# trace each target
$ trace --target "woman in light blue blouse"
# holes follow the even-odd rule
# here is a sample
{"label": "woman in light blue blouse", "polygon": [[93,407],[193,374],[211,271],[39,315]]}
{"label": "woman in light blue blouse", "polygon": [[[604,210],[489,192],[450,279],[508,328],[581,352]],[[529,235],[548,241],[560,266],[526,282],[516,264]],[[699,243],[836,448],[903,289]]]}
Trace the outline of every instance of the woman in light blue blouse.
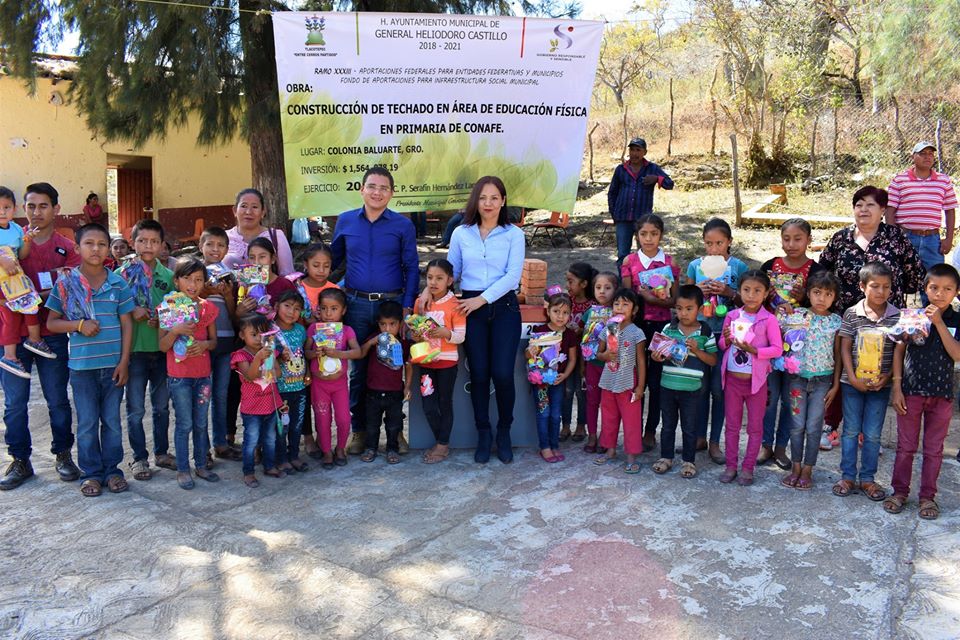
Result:
{"label": "woman in light blue blouse", "polygon": [[465,348],[470,372],[471,394],[478,436],[475,462],[485,463],[489,460],[492,441],[488,389],[492,378],[495,389],[498,412],[496,440],[498,458],[504,463],[512,462],[513,456],[510,434],[515,400],[514,371],[521,334],[521,316],[516,292],[521,276],[525,254],[525,238],[522,230],[509,223],[506,206],[506,189],[500,178],[488,176],[480,179],[474,186],[465,209],[463,223],[452,235],[448,258],[453,265],[455,278],[460,280],[462,295],[461,310],[467,317]]}

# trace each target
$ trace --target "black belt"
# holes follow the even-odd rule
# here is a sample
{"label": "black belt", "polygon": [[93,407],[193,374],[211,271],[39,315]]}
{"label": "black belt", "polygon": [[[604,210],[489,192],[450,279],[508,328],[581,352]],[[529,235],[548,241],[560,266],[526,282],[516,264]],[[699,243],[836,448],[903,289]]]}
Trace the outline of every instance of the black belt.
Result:
{"label": "black belt", "polygon": [[349,288],[345,288],[346,293],[351,296],[359,297],[368,301],[377,301],[399,297],[403,292],[399,290],[388,292],[365,292]]}

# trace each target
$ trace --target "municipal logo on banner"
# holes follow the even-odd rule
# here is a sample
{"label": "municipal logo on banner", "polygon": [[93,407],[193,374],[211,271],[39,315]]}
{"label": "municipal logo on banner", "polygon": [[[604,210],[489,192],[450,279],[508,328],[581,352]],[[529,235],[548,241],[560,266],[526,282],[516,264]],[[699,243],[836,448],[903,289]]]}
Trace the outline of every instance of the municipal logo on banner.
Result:
{"label": "municipal logo on banner", "polygon": [[540,51],[536,53],[537,57],[548,58],[561,62],[582,61],[587,57],[584,53],[579,53],[580,47],[575,46],[575,26],[568,23],[555,24],[546,37],[546,51]]}
{"label": "municipal logo on banner", "polygon": [[325,18],[315,16],[306,16],[304,19],[307,35],[305,45],[310,47],[325,46],[326,42],[324,41],[323,32],[325,25]]}
{"label": "municipal logo on banner", "polygon": [[569,26],[563,29],[561,25],[558,25],[552,30],[556,37],[549,40],[549,52],[552,53],[556,52],[560,49],[569,49],[573,44],[573,40],[571,36],[574,30],[574,26]]}

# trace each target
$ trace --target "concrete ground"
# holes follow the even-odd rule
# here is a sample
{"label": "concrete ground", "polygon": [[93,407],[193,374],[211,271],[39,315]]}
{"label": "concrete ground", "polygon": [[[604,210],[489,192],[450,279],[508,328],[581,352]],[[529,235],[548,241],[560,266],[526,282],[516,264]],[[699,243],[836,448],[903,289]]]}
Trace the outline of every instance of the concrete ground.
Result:
{"label": "concrete ground", "polygon": [[[7,638],[425,638],[756,638],[779,635],[790,638],[958,638],[960,632],[960,466],[954,460],[958,437],[951,435],[938,498],[945,514],[935,523],[917,519],[915,496],[905,513],[892,517],[860,494],[842,500],[829,494],[839,461],[838,450],[823,454],[814,491],[802,493],[779,486],[780,470],[763,468],[752,488],[719,485],[719,468],[703,457],[698,478],[684,481],[676,471],[657,477],[646,464],[640,475],[628,476],[615,466],[596,467],[590,456],[568,445],[566,463],[547,465],[530,450],[520,451],[513,465],[475,465],[470,452],[458,451],[444,465],[424,466],[413,453],[391,468],[380,458],[371,465],[352,457],[348,467],[264,480],[258,490],[242,485],[239,462],[219,463],[223,481],[187,492],[177,488],[174,472],[162,470],[149,482],[132,481],[129,493],[85,500],[75,484],[60,483],[54,471],[45,411],[36,383],[31,408],[37,477],[19,489],[1,494],[0,555],[4,567],[0,592],[0,637]],[[894,451],[885,448],[878,480],[888,485]],[[888,421],[885,444],[894,436]]]}

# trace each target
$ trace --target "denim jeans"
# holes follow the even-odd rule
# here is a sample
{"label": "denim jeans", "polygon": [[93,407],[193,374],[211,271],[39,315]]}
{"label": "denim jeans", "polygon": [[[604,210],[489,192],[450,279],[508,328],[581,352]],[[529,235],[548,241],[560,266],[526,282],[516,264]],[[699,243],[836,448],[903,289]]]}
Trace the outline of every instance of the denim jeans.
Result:
{"label": "denim jeans", "polygon": [[444,230],[441,243],[448,246],[452,238],[452,235],[456,228],[461,225],[464,217],[463,212],[456,212],[449,220]]}
{"label": "denim jeans", "polygon": [[422,410],[436,439],[437,444],[448,446],[453,424],[453,403],[454,391],[458,370],[458,366],[435,368],[421,367],[419,371],[421,381],[424,376],[431,376],[434,392],[427,396],[422,396]]}
{"label": "denim jeans", "polygon": [[294,461],[299,458],[301,438],[307,404],[307,388],[298,391],[281,393],[281,400],[287,403],[289,410],[288,414],[289,422],[278,442],[276,448],[276,459],[278,464]]}
{"label": "denim jeans", "polygon": [[[768,377],[768,395],[767,406],[763,421],[763,445],[769,447],[785,447],[791,438],[790,376],[782,371],[772,370]],[[777,422],[779,412],[779,425]]]}
{"label": "denim jeans", "polygon": [[[211,353],[211,383],[212,395],[210,404],[211,438],[214,447],[221,448],[227,446],[227,419],[228,393],[231,374],[230,364],[231,352],[226,350],[222,352],[217,350]],[[225,341],[228,338],[220,338]]]}
{"label": "denim jeans", "polygon": [[[890,387],[866,393],[862,393],[845,382],[842,386],[843,400],[843,424],[841,440],[841,470],[843,479],[856,482],[858,478],[858,456],[859,458],[859,482],[873,482],[878,465],[881,433],[890,393]],[[858,445],[858,436],[862,433],[864,437],[862,449]]]}
{"label": "denim jeans", "polygon": [[[903,230],[905,234],[918,254],[925,269],[929,270],[934,264],[940,264],[944,262],[944,257],[940,252],[941,239],[939,233],[922,236],[913,233],[909,230],[904,228]],[[922,305],[927,305],[929,301],[922,287],[920,293]]]}
{"label": "denim jeans", "polygon": [[[481,307],[467,316],[465,348],[470,372],[471,396],[476,428],[481,431],[491,430],[488,390],[492,379],[494,386],[498,411],[498,434],[502,429],[506,434],[512,425],[516,391],[514,375],[522,328],[519,304],[514,293],[510,292],[499,299]],[[474,297],[482,292],[463,291],[463,298]]]}
{"label": "denim jeans", "polygon": [[126,402],[129,443],[133,452],[134,460],[146,460],[148,456],[143,421],[145,414],[146,389],[149,382],[152,408],[152,419],[155,456],[168,454],[169,444],[169,390],[167,385],[166,354],[159,352],[137,352],[130,355],[129,375],[126,387]]}
{"label": "denim jeans", "polygon": [[[72,411],[67,392],[69,377],[67,335],[49,335],[44,339],[57,356],[56,360],[39,357],[23,348],[22,344],[17,346],[17,357],[29,373],[36,364],[41,390],[48,407],[49,420],[52,434],[51,453],[55,454],[71,450],[75,440],[72,430]],[[4,408],[5,440],[10,456],[28,461],[32,453],[32,444],[28,421],[28,406],[31,389],[31,381],[14,375],[4,370],[0,370],[0,380],[4,393]]]}
{"label": "denim jeans", "polygon": [[615,221],[615,227],[617,250],[617,272],[618,274],[624,258],[631,253],[636,227],[635,221]]}
{"label": "denim jeans", "polygon": [[402,431],[403,425],[403,391],[382,391],[367,389],[366,394],[365,406],[367,413],[365,443],[366,449],[378,450],[382,423],[385,424],[387,444],[385,449],[389,452],[399,452],[399,435]]}
{"label": "denim jeans", "polygon": [[124,476],[118,467],[123,460],[122,428],[120,414],[120,407],[124,387],[117,387],[112,377],[115,368],[92,369],[94,370],[71,371],[70,378],[77,415],[77,431],[78,465],[81,470],[81,481],[91,479],[105,484],[110,475]]}
{"label": "denim jeans", "polygon": [[172,377],[168,378],[168,385],[175,413],[175,450],[178,472],[185,473],[190,472],[189,441],[192,434],[195,469],[206,469],[206,458],[209,447],[207,428],[208,407],[211,396],[211,376],[201,378],[182,378]]}
{"label": "denim jeans", "polygon": [[709,442],[715,444],[719,444],[724,422],[725,411],[721,372],[723,354],[721,351],[718,355],[718,365],[709,368],[704,377],[704,384],[709,386],[708,391],[703,394],[697,418],[697,438],[707,438],[709,422]]}
{"label": "denim jeans", "polygon": [[[344,322],[353,329],[361,346],[366,339],[378,331],[376,316],[382,300],[371,301],[361,297],[347,295],[347,307]],[[366,428],[366,415],[365,402],[367,358],[350,361],[349,386],[351,417],[351,430],[355,433],[364,433]]]}
{"label": "denim jeans", "polygon": [[575,398],[577,403],[577,414],[576,425],[579,429],[585,427],[587,421],[586,400],[586,396],[583,383],[583,378],[580,373],[580,368],[578,364],[571,376],[565,380],[563,387],[564,391],[564,395],[562,405],[562,424],[569,426],[573,424],[573,403]]}
{"label": "denim jeans", "polygon": [[679,391],[661,387],[660,398],[660,407],[662,415],[661,438],[661,452],[660,457],[673,460],[675,454],[676,428],[679,420],[681,429],[682,451],[682,461],[687,462],[695,462],[698,416],[703,403],[702,396],[707,395],[706,390],[702,387],[695,391]]}
{"label": "denim jeans", "polygon": [[791,412],[790,440],[791,444],[791,460],[795,463],[812,466],[816,464],[819,452],[819,444],[824,425],[824,418],[826,409],[825,396],[833,384],[833,374],[828,375],[806,378],[794,375],[789,375],[788,394]]}
{"label": "denim jeans", "polygon": [[265,471],[276,466],[277,414],[273,413],[260,415],[241,413],[243,425],[242,460],[242,471],[244,475],[253,475],[255,470],[254,456],[257,446],[262,446],[262,466]]}
{"label": "denim jeans", "polygon": [[415,232],[417,238],[425,237],[427,235],[426,222],[427,219],[426,212],[410,212],[410,221],[414,224]]}
{"label": "denim jeans", "polygon": [[533,400],[536,411],[536,421],[539,449],[559,449],[559,434],[564,396],[564,384],[559,385],[537,385],[532,387]]}

